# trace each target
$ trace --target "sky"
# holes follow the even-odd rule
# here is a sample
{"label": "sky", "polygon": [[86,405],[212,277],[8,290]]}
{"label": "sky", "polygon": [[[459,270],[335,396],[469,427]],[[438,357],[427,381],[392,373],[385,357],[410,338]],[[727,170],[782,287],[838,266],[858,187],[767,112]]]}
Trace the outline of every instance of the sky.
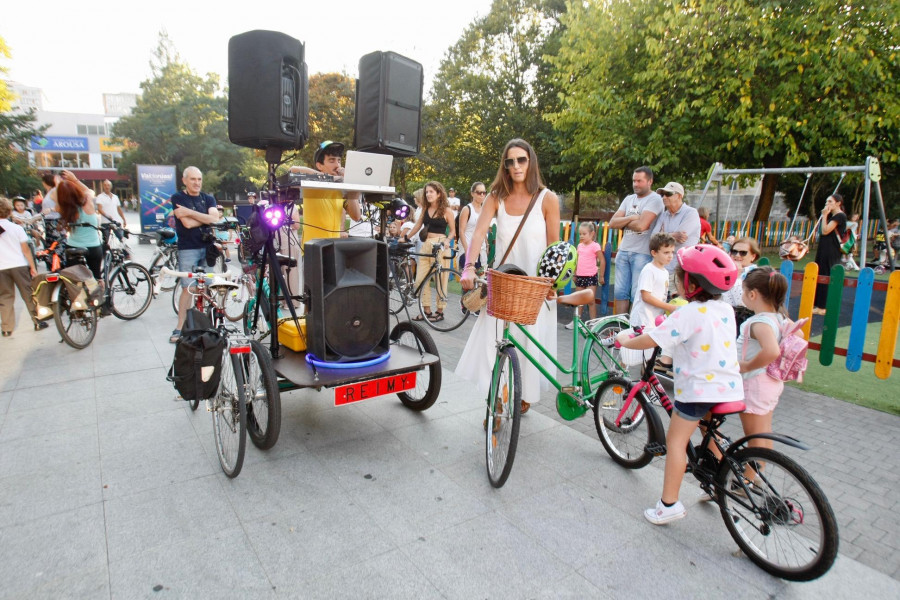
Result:
{"label": "sky", "polygon": [[103,113],[102,93],[140,93],[140,83],[150,77],[150,60],[158,44],[158,32],[165,30],[182,60],[200,74],[219,73],[223,85],[227,83],[228,41],[231,36],[255,29],[280,31],[304,42],[309,72],[343,72],[357,77],[359,57],[374,51],[393,51],[423,64],[427,91],[445,53],[474,19],[487,14],[492,0],[344,0],[327,2],[253,0],[238,2],[199,0],[107,1],[9,0],[0,13],[0,33],[10,49],[11,59],[0,58],[0,64],[9,70],[4,78],[44,90],[44,110],[59,112]]}

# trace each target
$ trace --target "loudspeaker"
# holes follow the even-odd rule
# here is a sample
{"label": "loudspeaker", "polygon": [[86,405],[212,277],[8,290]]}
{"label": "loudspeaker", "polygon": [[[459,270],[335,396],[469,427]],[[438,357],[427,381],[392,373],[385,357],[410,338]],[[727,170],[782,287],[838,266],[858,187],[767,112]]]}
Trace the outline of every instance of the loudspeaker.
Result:
{"label": "loudspeaker", "polygon": [[355,146],[358,150],[379,152],[399,156],[412,156],[419,153],[421,134],[421,112],[424,77],[422,64],[392,52],[375,52],[361,57],[359,64],[359,78],[357,82]]}
{"label": "loudspeaker", "polygon": [[329,362],[356,362],[384,355],[389,349],[388,284],[388,251],[386,243],[366,238],[346,238],[342,239],[316,239],[304,245],[304,285],[308,300],[307,309],[307,350],[317,358]]}
{"label": "loudspeaker", "polygon": [[308,139],[308,76],[303,43],[280,32],[261,30],[255,30],[234,36],[229,41],[228,49],[229,69],[229,98],[228,102],[229,138],[234,144],[257,149],[275,148],[284,149],[301,149]]}

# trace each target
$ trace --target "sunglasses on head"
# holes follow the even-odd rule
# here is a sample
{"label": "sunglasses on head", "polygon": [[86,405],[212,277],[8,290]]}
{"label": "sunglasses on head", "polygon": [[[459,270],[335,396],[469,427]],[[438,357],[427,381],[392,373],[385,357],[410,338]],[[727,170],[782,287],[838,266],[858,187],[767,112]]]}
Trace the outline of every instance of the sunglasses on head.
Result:
{"label": "sunglasses on head", "polygon": [[732,249],[730,252],[731,255],[735,255],[743,257],[749,254],[749,250],[742,250]]}
{"label": "sunglasses on head", "polygon": [[513,168],[517,163],[521,166],[527,165],[528,161],[528,156],[520,156],[515,158],[508,158],[504,160],[504,166],[508,169]]}

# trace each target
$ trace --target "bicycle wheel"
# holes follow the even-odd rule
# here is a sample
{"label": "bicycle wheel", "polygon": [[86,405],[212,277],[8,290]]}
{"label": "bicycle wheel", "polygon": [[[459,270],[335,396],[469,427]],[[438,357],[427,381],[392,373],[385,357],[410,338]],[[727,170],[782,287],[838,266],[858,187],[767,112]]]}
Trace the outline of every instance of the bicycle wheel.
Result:
{"label": "bicycle wheel", "polygon": [[254,292],[252,285],[245,277],[238,282],[239,288],[228,291],[223,299],[225,316],[229,321],[236,322],[241,321],[244,317],[247,303]]}
{"label": "bicycle wheel", "polygon": [[651,432],[643,411],[653,410],[645,393],[638,392],[627,407],[625,403],[633,384],[622,377],[614,377],[601,384],[594,399],[594,415],[595,425],[601,442],[612,459],[621,466],[632,469],[644,467],[652,460],[652,456],[645,448],[650,441]]}
{"label": "bicycle wheel", "polygon": [[[804,468],[788,457],[772,449],[747,447],[736,452],[720,466],[716,479],[720,512],[730,533],[743,552],[758,566],[774,576],[793,581],[809,581],[819,577],[829,570],[835,559],[838,548],[838,530],[835,516],[822,490]],[[748,472],[753,472],[753,483],[748,485],[745,477]]]}
{"label": "bicycle wheel", "polygon": [[521,377],[517,355],[512,347],[503,347],[498,353],[492,376],[492,383],[489,395],[485,422],[487,475],[492,486],[498,488],[504,485],[511,471],[517,446],[521,413]]}
{"label": "bicycle wheel", "polygon": [[408,269],[401,262],[392,260],[390,264],[391,270],[390,278],[388,283],[389,291],[389,310],[392,315],[397,315],[407,306],[409,297],[414,286],[414,282]]}
{"label": "bicycle wheel", "polygon": [[243,318],[243,325],[244,333],[251,336],[256,339],[263,339],[269,334],[270,328],[268,315],[270,314],[268,300],[264,298],[257,311],[255,307],[257,300],[255,289],[246,303]]}
{"label": "bicycle wheel", "polygon": [[231,355],[227,347],[223,354],[221,379],[216,397],[212,401],[213,429],[218,459],[224,473],[230,478],[238,476],[241,470],[246,446],[246,404],[242,361],[239,355]]}
{"label": "bicycle wheel", "polygon": [[[605,372],[626,373],[627,369],[622,365],[620,350],[611,345],[599,349],[591,338],[584,356],[591,358],[585,366],[591,382],[602,382],[601,378]],[[615,320],[602,322],[592,331],[597,338],[602,341],[614,340],[615,336],[622,331],[629,328],[629,324],[624,321]],[[599,383],[591,387],[592,392]]]}
{"label": "bicycle wheel", "polygon": [[96,309],[80,310],[72,309],[72,303],[66,286],[60,282],[60,287],[56,305],[54,309],[54,321],[62,340],[73,348],[82,349],[90,345],[95,336],[98,318]]}
{"label": "bicycle wheel", "polygon": [[178,313],[179,301],[180,296],[182,292],[181,282],[181,278],[176,278],[174,287],[172,288],[171,301],[173,310],[177,316]]}
{"label": "bicycle wheel", "polygon": [[116,317],[125,320],[131,320],[138,317],[146,311],[152,299],[153,292],[152,285],[152,277],[146,268],[136,263],[125,263],[114,270],[110,277],[110,309]]}
{"label": "bicycle wheel", "polygon": [[[398,393],[398,397],[405,406],[417,411],[422,411],[432,407],[440,392],[442,376],[442,368],[439,360],[416,372],[416,386],[412,389]],[[423,327],[408,321],[401,321],[391,330],[390,338],[393,342],[410,348],[417,352],[421,349],[428,353],[438,356],[438,350],[430,334]]]}
{"label": "bicycle wheel", "polygon": [[[448,332],[457,328],[463,323],[470,313],[462,304],[462,290],[459,282],[461,275],[456,269],[447,268],[433,272],[424,283],[418,297],[419,310],[424,316],[427,308],[430,312],[431,307],[423,305],[422,294],[426,286],[430,288],[433,296],[438,304],[445,303],[442,320],[437,321],[426,318],[425,322],[436,331]],[[447,285],[441,281],[442,276],[448,276]]]}
{"label": "bicycle wheel", "polygon": [[279,436],[281,421],[281,403],[277,377],[268,351],[258,340],[251,340],[251,353],[245,356],[247,389],[249,393],[249,403],[247,411],[247,430],[253,444],[264,451],[275,445]]}
{"label": "bicycle wheel", "polygon": [[177,278],[171,275],[160,275],[161,267],[165,267],[171,270],[177,271],[177,256],[175,252],[164,251],[158,254],[152,263],[149,270],[156,283],[156,289],[159,291],[170,291],[177,285]]}

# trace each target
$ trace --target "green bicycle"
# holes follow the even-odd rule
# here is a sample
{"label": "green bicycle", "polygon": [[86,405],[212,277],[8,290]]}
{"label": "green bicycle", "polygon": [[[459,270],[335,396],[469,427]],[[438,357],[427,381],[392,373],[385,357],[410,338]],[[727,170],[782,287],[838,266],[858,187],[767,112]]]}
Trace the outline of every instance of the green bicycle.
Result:
{"label": "green bicycle", "polygon": [[[498,488],[504,485],[511,471],[517,447],[521,414],[521,374],[518,353],[522,354],[558,391],[556,405],[559,416],[567,420],[573,420],[596,408],[596,393],[601,384],[612,376],[626,372],[612,343],[617,333],[629,327],[627,315],[616,315],[585,321],[581,320],[576,311],[572,333],[572,364],[563,365],[542,346],[528,330],[516,322],[504,321],[504,334],[498,344],[487,403],[487,415],[485,421],[487,474],[492,486]],[[569,382],[561,382],[554,376],[525,347],[519,333],[529,340],[565,375],[570,375]],[[589,289],[556,298],[557,303],[578,307],[595,301],[594,292]]]}

